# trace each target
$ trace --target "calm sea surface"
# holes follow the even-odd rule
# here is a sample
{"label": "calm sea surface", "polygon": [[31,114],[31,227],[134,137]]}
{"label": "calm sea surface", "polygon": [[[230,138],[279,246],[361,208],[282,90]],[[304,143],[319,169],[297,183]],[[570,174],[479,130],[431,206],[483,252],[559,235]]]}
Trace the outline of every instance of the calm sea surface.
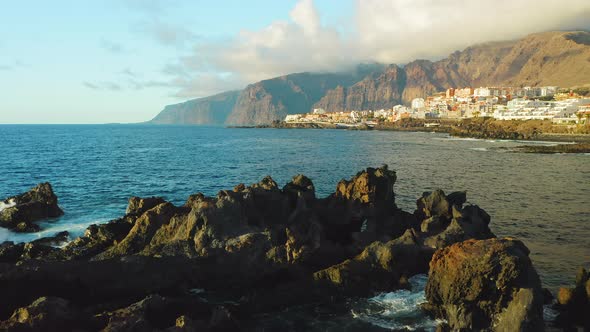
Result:
{"label": "calm sea surface", "polygon": [[[590,154],[546,155],[501,152],[492,148],[522,144],[518,142],[456,139],[440,134],[366,131],[324,130],[231,129],[215,127],[103,125],[31,125],[22,126],[2,125],[0,129],[0,198],[23,192],[40,182],[51,181],[65,216],[41,225],[46,229],[40,234],[49,235],[64,229],[79,235],[89,224],[104,222],[124,214],[129,196],[161,196],[181,205],[190,194],[200,192],[211,195],[242,182],[248,184],[256,182],[266,175],[270,175],[282,186],[294,175],[302,173],[312,178],[319,196],[329,195],[341,178],[348,178],[366,167],[387,164],[398,172],[398,180],[395,186],[397,204],[408,211],[414,211],[416,198],[424,191],[440,188],[446,191],[467,190],[469,202],[478,204],[492,216],[492,229],[498,236],[514,236],[524,241],[531,251],[531,256],[545,286],[552,288],[572,284],[578,266],[590,267]],[[0,228],[0,242],[6,240],[21,241],[36,238],[39,234],[15,234]]]}

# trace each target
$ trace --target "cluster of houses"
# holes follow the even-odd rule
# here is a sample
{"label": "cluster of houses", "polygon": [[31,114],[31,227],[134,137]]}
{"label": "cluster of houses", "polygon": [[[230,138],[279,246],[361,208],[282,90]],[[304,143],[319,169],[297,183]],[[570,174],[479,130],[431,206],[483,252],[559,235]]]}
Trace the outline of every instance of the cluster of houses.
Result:
{"label": "cluster of houses", "polygon": [[359,123],[395,122],[405,118],[432,119],[458,119],[477,117],[490,117],[502,120],[516,120],[549,119],[556,123],[577,123],[588,122],[590,117],[590,97],[582,97],[570,92],[561,92],[557,86],[547,86],[545,87],[526,87],[522,88],[500,87],[461,88],[457,89],[452,88],[445,91],[426,98],[416,98],[412,100],[411,106],[397,105],[389,109],[352,111],[329,112],[321,108],[314,109],[311,113],[287,115],[285,122],[307,122],[352,124]]}

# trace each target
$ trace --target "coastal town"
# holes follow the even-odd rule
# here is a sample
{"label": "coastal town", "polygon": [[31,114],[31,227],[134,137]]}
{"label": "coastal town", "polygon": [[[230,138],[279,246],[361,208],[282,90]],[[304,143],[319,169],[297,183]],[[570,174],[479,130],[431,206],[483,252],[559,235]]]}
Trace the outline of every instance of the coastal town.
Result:
{"label": "coastal town", "polygon": [[[555,86],[544,86],[542,87],[526,87],[518,88],[508,87],[450,88],[445,91],[423,98],[414,98],[409,106],[397,105],[387,109],[371,110],[356,110],[329,112],[322,108],[316,108],[308,113],[287,115],[284,121],[288,123],[325,123],[332,124],[342,127],[352,127],[360,125],[373,125],[387,123],[394,123],[407,118],[431,120],[441,119],[452,120],[459,120],[469,118],[492,118],[500,120],[550,120],[556,124],[576,124],[589,123],[590,113],[590,88],[568,89],[561,89]],[[431,125],[437,125],[434,121]]]}

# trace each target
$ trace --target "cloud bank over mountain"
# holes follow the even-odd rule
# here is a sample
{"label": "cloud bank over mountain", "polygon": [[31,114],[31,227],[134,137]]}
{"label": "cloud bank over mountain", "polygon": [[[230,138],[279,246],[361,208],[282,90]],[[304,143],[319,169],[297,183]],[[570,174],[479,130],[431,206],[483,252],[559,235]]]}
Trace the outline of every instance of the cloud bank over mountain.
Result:
{"label": "cloud bank over mountain", "polygon": [[225,90],[240,88],[249,83],[289,73],[307,71],[340,71],[362,62],[397,63],[402,64],[418,58],[436,59],[473,44],[491,41],[515,39],[534,32],[567,29],[589,29],[590,2],[586,0],[567,0],[558,2],[551,0],[486,0],[480,1],[444,0],[356,0],[354,16],[340,26],[324,25],[313,0],[299,0],[291,11],[288,20],[276,21],[257,31],[242,30],[231,39],[214,42],[199,42],[194,45],[191,54],[178,59],[173,84],[179,87],[178,97],[198,97]]}

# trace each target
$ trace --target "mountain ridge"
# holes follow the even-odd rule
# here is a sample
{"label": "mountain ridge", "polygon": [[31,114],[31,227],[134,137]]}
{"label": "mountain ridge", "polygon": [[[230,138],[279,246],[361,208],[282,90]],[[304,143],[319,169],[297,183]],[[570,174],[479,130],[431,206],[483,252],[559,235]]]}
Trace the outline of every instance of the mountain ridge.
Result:
{"label": "mountain ridge", "polygon": [[500,85],[507,86],[532,86],[553,85],[568,87],[590,83],[590,31],[552,31],[532,34],[517,40],[488,42],[470,46],[461,51],[455,51],[445,58],[436,61],[424,60],[415,60],[404,65],[365,64],[357,66],[354,71],[337,73],[317,73],[307,72],[290,74],[253,83],[242,90],[226,92],[173,105],[169,105],[148,123],[163,124],[222,124],[243,125],[262,124],[282,119],[288,114],[309,112],[312,108],[323,108],[329,111],[343,111],[357,109],[371,109],[388,108],[400,103],[407,104],[414,98],[427,96],[452,87],[471,87]]}

